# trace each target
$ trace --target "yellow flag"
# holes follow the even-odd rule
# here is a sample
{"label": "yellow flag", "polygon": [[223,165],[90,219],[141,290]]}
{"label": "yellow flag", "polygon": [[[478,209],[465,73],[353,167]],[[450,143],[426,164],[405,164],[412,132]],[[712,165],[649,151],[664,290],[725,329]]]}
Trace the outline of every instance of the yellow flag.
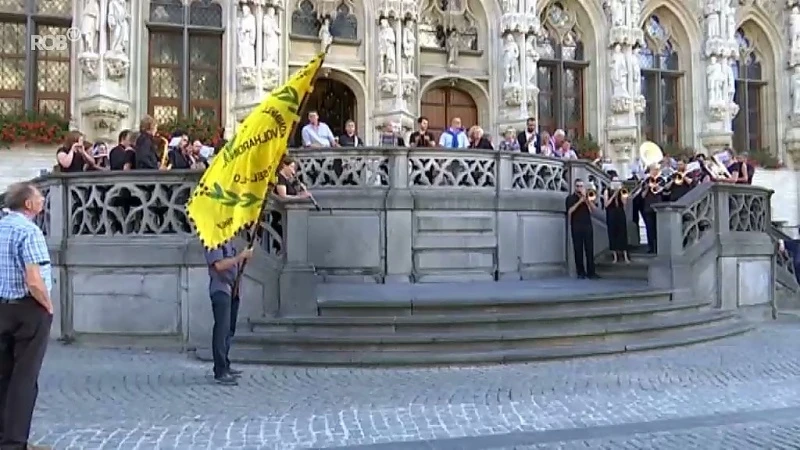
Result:
{"label": "yellow flag", "polygon": [[277,166],[286,152],[289,138],[298,120],[303,99],[313,88],[313,83],[324,59],[325,53],[320,53],[303,68],[297,72],[283,85],[273,90],[268,96],[241,124],[235,135],[215,157],[194,190],[186,208],[189,217],[194,223],[201,241],[206,248],[216,248],[236,236],[243,228],[252,226],[259,218],[263,202],[270,184],[275,179]]}

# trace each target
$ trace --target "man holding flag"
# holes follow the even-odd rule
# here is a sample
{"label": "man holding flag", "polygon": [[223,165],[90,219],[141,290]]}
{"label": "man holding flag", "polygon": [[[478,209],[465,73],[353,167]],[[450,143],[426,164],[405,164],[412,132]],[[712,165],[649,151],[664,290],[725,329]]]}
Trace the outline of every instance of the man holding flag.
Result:
{"label": "man holding flag", "polygon": [[[217,383],[229,385],[237,384],[227,359],[238,313],[238,301],[240,282],[246,261],[252,256],[254,242],[264,206],[277,176],[277,168],[287,149],[289,137],[294,133],[304,101],[311,91],[325,56],[323,51],[294,74],[285,84],[277,88],[240,124],[235,135],[216,156],[196,187],[187,205],[187,212],[196,227],[198,236],[207,250],[206,255],[211,280],[210,291],[215,322],[212,337],[212,352],[214,359],[214,376]],[[248,230],[251,236],[248,249],[237,255],[231,243],[242,230]]]}

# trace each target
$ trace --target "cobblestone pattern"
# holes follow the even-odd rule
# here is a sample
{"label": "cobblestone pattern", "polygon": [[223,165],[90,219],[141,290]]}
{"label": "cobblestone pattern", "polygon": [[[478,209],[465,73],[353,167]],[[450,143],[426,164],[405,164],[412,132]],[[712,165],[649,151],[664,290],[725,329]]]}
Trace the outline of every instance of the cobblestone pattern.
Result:
{"label": "cobblestone pattern", "polygon": [[[247,366],[239,387],[220,387],[209,382],[209,366],[176,354],[63,347],[53,343],[40,382],[40,398],[33,431],[36,441],[66,449],[282,449],[331,447],[393,442],[612,425],[730,412],[800,406],[800,327],[796,324],[775,324],[744,336],[702,345],[658,352],[520,365],[411,369],[336,369]],[[622,437],[618,446],[596,448],[629,448]]]}
{"label": "cobblestone pattern", "polygon": [[587,440],[562,443],[507,447],[501,450],[665,450],[797,450],[800,446],[800,420],[788,423],[765,423],[706,428],[678,432],[645,434],[600,440]]}

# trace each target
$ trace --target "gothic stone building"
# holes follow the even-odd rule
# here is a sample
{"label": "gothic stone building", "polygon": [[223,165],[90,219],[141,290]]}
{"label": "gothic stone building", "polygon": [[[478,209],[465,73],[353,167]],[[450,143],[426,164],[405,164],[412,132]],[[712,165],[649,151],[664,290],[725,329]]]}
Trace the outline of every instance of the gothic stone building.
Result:
{"label": "gothic stone building", "polygon": [[[542,129],[564,128],[571,136],[591,136],[621,161],[630,157],[638,142],[646,138],[667,146],[713,150],[731,142],[738,149],[769,149],[783,158],[800,145],[800,9],[781,0],[611,0],[337,0],[0,0],[2,35],[0,107],[3,114],[33,110],[61,113],[91,137],[111,138],[122,128],[134,127],[141,115],[150,114],[163,121],[179,116],[203,116],[220,122],[228,134],[258,100],[329,41],[333,44],[309,105],[337,132],[352,118],[367,143],[375,142],[378,130],[387,120],[410,130],[419,114],[429,117],[433,129],[441,129],[456,115],[467,125],[478,123],[494,137],[510,126],[520,128],[528,116],[536,116]],[[74,39],[68,49],[34,50],[32,34],[67,34]]]}

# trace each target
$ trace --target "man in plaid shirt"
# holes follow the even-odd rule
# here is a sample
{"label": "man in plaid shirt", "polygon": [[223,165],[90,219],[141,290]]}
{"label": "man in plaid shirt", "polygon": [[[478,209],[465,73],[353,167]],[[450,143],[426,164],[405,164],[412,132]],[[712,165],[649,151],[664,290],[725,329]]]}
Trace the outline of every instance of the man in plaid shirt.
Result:
{"label": "man in plaid shirt", "polygon": [[43,209],[44,199],[37,187],[30,183],[20,183],[9,186],[4,200],[10,212],[0,220],[0,415],[0,449],[43,449],[28,444],[32,417],[38,391],[37,382],[49,339],[53,310],[50,294],[52,283],[50,256],[43,234],[33,220]]}

